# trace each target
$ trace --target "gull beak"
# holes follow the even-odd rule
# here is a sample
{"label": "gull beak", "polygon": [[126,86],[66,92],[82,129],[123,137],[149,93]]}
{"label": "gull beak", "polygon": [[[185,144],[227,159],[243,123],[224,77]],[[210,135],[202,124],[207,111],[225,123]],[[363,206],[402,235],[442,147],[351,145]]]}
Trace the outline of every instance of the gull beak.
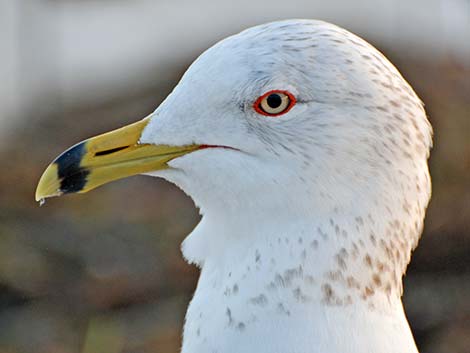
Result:
{"label": "gull beak", "polygon": [[36,191],[35,200],[40,201],[49,197],[58,196],[68,193],[84,193],[106,183],[130,176],[168,168],[168,162],[200,148],[200,145],[173,146],[163,145],[143,144],[139,142],[142,132],[149,121],[149,117],[140,121],[113,131],[83,141],[73,146],[64,152],[51,163],[44,172],[39,181]]}

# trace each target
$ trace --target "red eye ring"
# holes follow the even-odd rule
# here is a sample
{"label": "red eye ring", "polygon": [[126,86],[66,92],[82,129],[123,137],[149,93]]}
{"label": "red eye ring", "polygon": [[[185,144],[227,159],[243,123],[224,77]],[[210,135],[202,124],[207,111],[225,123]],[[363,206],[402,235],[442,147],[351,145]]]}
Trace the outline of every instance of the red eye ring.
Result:
{"label": "red eye ring", "polygon": [[[257,99],[253,105],[253,107],[257,113],[267,116],[273,117],[281,115],[286,113],[296,104],[296,100],[295,96],[291,93],[287,91],[283,90],[272,90],[265,93]],[[275,106],[271,105],[275,104]]]}

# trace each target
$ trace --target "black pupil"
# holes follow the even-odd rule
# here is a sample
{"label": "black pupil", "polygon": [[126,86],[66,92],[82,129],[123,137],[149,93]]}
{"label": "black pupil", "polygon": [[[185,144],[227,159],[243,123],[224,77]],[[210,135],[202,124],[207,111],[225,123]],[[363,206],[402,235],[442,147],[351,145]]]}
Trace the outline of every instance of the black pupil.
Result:
{"label": "black pupil", "polygon": [[280,95],[278,94],[270,94],[267,98],[266,103],[267,101],[268,106],[274,109],[279,107],[282,103],[282,99]]}

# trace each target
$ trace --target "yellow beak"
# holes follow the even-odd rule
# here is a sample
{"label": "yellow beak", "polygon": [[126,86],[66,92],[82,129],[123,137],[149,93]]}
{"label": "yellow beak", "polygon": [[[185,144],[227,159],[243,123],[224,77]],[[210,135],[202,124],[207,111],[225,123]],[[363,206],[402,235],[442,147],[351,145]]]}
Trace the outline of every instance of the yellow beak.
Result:
{"label": "yellow beak", "polygon": [[49,165],[41,177],[36,190],[36,201],[55,196],[59,196],[66,193],[84,193],[108,182],[134,175],[168,168],[167,163],[173,159],[199,149],[200,145],[173,146],[163,145],[140,144],[139,139],[150,118],[146,118],[138,122],[110,132],[90,138],[75,145],[64,152]]}

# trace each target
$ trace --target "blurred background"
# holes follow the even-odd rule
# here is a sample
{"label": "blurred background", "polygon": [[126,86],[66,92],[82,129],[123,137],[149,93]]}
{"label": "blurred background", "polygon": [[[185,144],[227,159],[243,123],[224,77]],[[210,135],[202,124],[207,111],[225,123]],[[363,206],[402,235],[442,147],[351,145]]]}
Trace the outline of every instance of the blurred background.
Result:
{"label": "blurred background", "polygon": [[433,184],[433,197],[428,212],[424,234],[406,275],[404,301],[409,319],[421,353],[470,353],[470,0],[328,0],[195,1],[182,0],[0,0],[0,327],[0,353],[116,353],[179,352],[181,331],[186,306],[195,287],[198,271],[182,260],[178,245],[198,222],[199,216],[191,200],[175,187],[161,180],[140,176],[109,184],[89,194],[50,200],[41,209],[34,201],[34,190],[40,175],[51,159],[75,142],[142,118],[153,110],[171,90],[190,63],[205,49],[226,36],[256,24],[284,18],[315,18],[333,22],[361,36],[381,50],[399,69],[424,101],[435,132],[435,144],[430,162]]}

